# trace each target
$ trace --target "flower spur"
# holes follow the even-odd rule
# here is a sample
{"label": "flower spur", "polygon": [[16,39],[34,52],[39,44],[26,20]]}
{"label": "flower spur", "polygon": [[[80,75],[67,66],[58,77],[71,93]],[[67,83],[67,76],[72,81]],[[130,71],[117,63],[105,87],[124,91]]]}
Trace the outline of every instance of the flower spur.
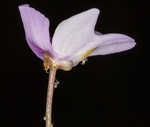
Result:
{"label": "flower spur", "polygon": [[124,51],[133,48],[136,44],[134,40],[130,37],[126,35],[122,34],[114,33],[106,34],[102,34],[99,32],[95,31],[95,26],[100,12],[98,9],[94,8],[88,10],[73,16],[61,22],[57,27],[55,31],[54,35],[52,39],[50,38],[49,29],[49,20],[42,14],[33,8],[26,4],[19,6],[19,8],[24,27],[27,42],[32,51],[43,61],[44,67],[46,71],[50,69],[49,81],[47,97],[46,116],[46,127],[52,127],[51,119],[52,107],[52,101],[54,85],[55,80],[56,70],[59,69],[66,71],[70,70],[77,65],[82,61],[84,63],[87,57],[110,54]]}

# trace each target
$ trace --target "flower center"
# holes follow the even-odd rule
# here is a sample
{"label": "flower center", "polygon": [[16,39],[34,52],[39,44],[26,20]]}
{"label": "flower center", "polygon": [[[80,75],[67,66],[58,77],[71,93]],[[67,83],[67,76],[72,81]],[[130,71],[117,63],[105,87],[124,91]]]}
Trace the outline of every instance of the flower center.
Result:
{"label": "flower center", "polygon": [[44,70],[47,71],[52,67],[54,66],[58,68],[56,69],[60,69],[66,71],[70,71],[72,68],[72,62],[70,61],[64,60],[58,61],[60,60],[56,60],[52,58],[51,57],[47,52],[44,52],[43,54],[44,60],[43,64],[44,66]]}

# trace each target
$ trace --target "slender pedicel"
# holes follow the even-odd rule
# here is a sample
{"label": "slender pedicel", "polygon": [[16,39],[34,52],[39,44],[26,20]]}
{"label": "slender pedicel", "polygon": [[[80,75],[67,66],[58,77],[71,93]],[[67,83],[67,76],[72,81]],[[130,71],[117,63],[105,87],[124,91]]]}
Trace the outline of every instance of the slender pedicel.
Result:
{"label": "slender pedicel", "polygon": [[54,86],[56,73],[57,69],[57,65],[52,65],[50,70],[49,79],[47,92],[47,96],[46,111],[46,120],[45,118],[46,122],[46,127],[53,127],[52,120],[52,108],[53,100]]}
{"label": "slender pedicel", "polygon": [[46,52],[43,53],[44,63],[43,61],[44,68],[46,72],[50,69],[49,78],[47,91],[47,95],[46,110],[46,115],[44,119],[46,120],[46,127],[53,127],[52,120],[52,110],[53,98],[54,88],[55,82],[56,72],[58,68],[58,65],[53,61],[55,60],[51,59],[50,55]]}
{"label": "slender pedicel", "polygon": [[46,121],[46,127],[53,127],[52,120],[52,109],[53,99],[53,95],[55,87],[55,80],[57,68],[58,69],[66,70],[67,71],[72,69],[72,63],[69,61],[57,61],[57,62],[51,58],[49,54],[45,52],[44,54],[43,52],[44,61],[43,63],[45,71],[48,71],[50,69],[49,79],[47,92],[47,96],[46,111],[46,117],[44,118]]}

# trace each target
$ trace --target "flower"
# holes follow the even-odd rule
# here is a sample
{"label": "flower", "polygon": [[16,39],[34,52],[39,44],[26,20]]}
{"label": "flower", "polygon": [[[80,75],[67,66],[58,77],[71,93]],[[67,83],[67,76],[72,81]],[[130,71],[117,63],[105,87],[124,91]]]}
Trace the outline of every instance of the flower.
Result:
{"label": "flower", "polygon": [[54,35],[52,39],[50,38],[49,29],[49,20],[42,14],[27,4],[19,6],[19,8],[22,19],[25,31],[26,39],[29,46],[32,50],[38,57],[44,61],[44,64],[45,70],[49,69],[50,67],[54,65],[58,67],[58,69],[66,70],[66,71],[70,70],[75,66],[82,61],[83,61],[88,57],[99,55],[103,55],[115,53],[124,51],[130,49],[134,47],[136,43],[135,42],[132,38],[126,35],[122,34],[115,33],[103,34],[94,30],[99,14],[100,11],[96,8],[93,8],[73,16],[61,22],[56,29]]}

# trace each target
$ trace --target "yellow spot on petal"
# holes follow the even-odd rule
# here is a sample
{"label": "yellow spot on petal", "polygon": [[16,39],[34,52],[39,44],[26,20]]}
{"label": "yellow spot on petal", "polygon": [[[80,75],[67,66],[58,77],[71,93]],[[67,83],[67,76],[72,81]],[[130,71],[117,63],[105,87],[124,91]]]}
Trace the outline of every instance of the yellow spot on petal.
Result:
{"label": "yellow spot on petal", "polygon": [[82,55],[82,60],[85,60],[87,56],[93,52],[96,48],[89,50],[85,53]]}

